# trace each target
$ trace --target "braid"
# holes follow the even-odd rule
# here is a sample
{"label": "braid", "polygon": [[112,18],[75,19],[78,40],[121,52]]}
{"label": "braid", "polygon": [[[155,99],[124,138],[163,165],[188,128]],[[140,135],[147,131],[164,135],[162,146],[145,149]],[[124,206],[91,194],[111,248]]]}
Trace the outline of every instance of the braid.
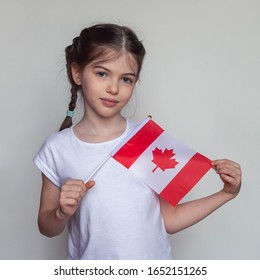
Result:
{"label": "braid", "polygon": [[[71,85],[71,99],[68,108],[70,112],[74,112],[75,108],[76,108],[77,96],[78,89],[81,88],[74,81],[72,76],[71,69],[71,64],[76,61],[77,61],[77,52],[79,41],[79,37],[77,37],[73,39],[73,43],[67,47],[65,49],[66,59],[67,63],[66,65],[68,78]],[[73,123],[71,114],[67,114],[59,130],[60,131],[66,128],[67,128],[71,127]]]}
{"label": "braid", "polygon": [[71,90],[71,100],[69,104],[69,109],[70,111],[74,111],[76,107],[77,98],[77,94],[78,86],[75,84],[73,84]]}
{"label": "braid", "polygon": [[[71,88],[71,100],[69,104],[69,111],[73,112],[74,111],[76,107],[77,97],[78,86],[75,84],[73,84]],[[67,115],[64,120],[59,130],[60,131],[66,128],[67,128],[71,127],[73,123],[72,121],[72,117]]]}

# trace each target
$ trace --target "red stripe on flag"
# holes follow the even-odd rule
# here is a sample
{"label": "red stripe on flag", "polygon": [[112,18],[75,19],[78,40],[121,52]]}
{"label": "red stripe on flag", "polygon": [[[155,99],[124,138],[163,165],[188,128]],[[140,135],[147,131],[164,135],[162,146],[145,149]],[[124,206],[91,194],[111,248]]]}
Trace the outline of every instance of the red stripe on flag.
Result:
{"label": "red stripe on flag", "polygon": [[211,160],[200,154],[196,153],[181,170],[172,180],[162,191],[159,195],[162,197],[173,205],[176,206],[181,199],[188,193],[205,174],[210,170],[211,166]]}
{"label": "red stripe on flag", "polygon": [[117,151],[113,156],[113,158],[119,162],[127,168],[131,168],[130,167],[137,159],[155,140],[157,138],[161,135],[164,130],[153,121],[149,120],[144,126]]}

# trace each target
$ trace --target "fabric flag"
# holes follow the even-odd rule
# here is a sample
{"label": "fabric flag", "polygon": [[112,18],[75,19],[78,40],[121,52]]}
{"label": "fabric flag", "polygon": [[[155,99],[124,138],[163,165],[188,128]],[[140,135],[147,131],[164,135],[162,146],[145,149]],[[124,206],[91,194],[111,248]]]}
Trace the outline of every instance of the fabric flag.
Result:
{"label": "fabric flag", "polygon": [[172,137],[150,118],[148,118],[143,122],[125,140],[110,153],[113,158],[127,168],[137,176],[147,185],[162,197],[170,203],[175,206],[197,183],[211,168],[211,160],[199,153],[184,145],[176,139]]}

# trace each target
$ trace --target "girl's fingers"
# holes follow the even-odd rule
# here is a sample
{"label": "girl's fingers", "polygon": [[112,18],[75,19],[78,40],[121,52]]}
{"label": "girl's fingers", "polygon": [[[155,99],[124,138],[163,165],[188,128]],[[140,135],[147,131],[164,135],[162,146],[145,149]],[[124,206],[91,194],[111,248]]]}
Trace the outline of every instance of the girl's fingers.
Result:
{"label": "girl's fingers", "polygon": [[235,188],[239,187],[241,184],[241,179],[242,173],[240,165],[233,161],[231,161],[226,159],[222,159],[220,160],[216,160],[212,162],[212,165],[216,172],[220,177],[224,183],[225,188],[231,188],[229,187]]}
{"label": "girl's fingers", "polygon": [[85,186],[88,188],[86,189],[88,189],[92,188],[95,184],[95,181],[91,180],[91,181],[86,182]]}
{"label": "girl's fingers", "polygon": [[236,175],[241,176],[242,173],[240,165],[232,161],[228,160],[215,160],[217,161],[213,161],[212,164],[213,167],[218,174],[223,173],[231,174],[234,176]]}
{"label": "girl's fingers", "polygon": [[221,179],[226,183],[233,184],[235,184],[237,180],[234,176],[232,176],[225,174],[220,174]]}
{"label": "girl's fingers", "polygon": [[221,168],[216,168],[215,170],[217,174],[224,174],[228,175],[232,177],[239,177],[241,174],[240,170],[232,168],[226,167],[219,167]]}
{"label": "girl's fingers", "polygon": [[60,203],[63,212],[68,212],[63,208],[66,207],[71,207],[75,210],[71,210],[70,211],[72,215],[74,212],[77,208],[84,195],[86,191],[93,187],[96,183],[94,181],[90,181],[85,184],[82,180],[67,180],[64,184],[61,189],[60,198]]}
{"label": "girl's fingers", "polygon": [[224,166],[232,166],[236,168],[240,169],[240,165],[237,163],[233,161],[225,159],[219,159],[221,160],[216,160],[212,161],[212,165],[213,167]]}

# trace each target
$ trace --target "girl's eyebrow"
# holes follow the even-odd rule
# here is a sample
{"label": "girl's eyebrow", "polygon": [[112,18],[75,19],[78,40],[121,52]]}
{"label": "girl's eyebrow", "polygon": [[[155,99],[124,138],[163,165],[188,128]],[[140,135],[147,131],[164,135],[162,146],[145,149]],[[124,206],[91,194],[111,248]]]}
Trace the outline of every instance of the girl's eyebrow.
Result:
{"label": "girl's eyebrow", "polygon": [[[103,66],[97,65],[96,64],[93,68],[95,69],[96,68],[102,69],[108,72],[110,72],[112,71],[107,68]],[[130,72],[128,73],[124,73],[121,75],[127,75],[128,76],[129,75],[135,77],[136,77],[136,74],[134,72]]]}

